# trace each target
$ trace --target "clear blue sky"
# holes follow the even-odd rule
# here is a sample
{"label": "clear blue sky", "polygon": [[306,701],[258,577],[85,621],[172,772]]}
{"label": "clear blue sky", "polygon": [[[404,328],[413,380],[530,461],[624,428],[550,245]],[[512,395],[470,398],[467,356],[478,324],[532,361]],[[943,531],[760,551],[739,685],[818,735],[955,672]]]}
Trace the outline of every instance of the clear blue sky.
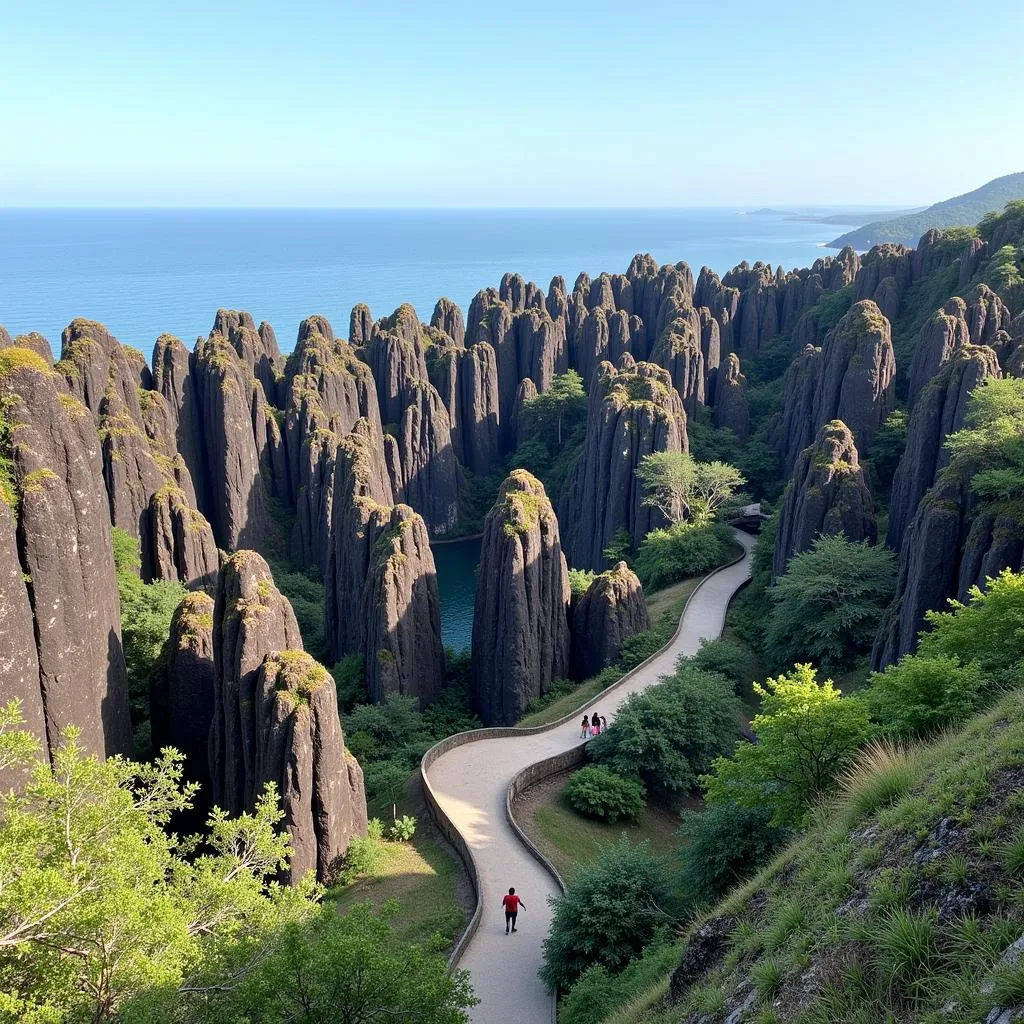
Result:
{"label": "clear blue sky", "polygon": [[923,204],[966,191],[998,175],[1024,169],[1024,138],[1019,56],[1024,23],[1022,0],[884,0],[601,2],[345,0],[61,2],[0,0],[0,205],[554,206],[698,205],[768,203]]}

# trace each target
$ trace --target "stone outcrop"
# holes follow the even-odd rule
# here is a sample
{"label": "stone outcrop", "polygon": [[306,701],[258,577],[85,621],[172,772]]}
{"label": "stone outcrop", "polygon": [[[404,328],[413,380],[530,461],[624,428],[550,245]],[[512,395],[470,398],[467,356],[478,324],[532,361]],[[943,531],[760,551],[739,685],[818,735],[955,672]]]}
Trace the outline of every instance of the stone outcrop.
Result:
{"label": "stone outcrop", "polygon": [[418,319],[412,307],[404,304],[395,313],[376,322],[369,341],[365,344],[360,354],[370,367],[376,384],[379,410],[382,422],[387,425],[399,423],[405,408],[407,389],[415,383],[428,381],[428,371],[425,358],[426,344]]}
{"label": "stone outcrop", "polygon": [[261,454],[266,445],[266,433],[259,437],[254,433],[254,425],[266,429],[267,409],[262,389],[225,338],[216,334],[196,345],[192,386],[196,389],[204,455],[205,483],[203,490],[209,497],[208,510],[218,546],[233,550],[262,544],[269,526],[264,481],[261,473]]}
{"label": "stone outcrop", "polygon": [[310,871],[321,881],[330,877],[336,860],[346,852],[350,838],[366,834],[367,820],[363,774],[357,760],[345,749],[338,711],[334,681],[326,669],[301,650],[284,650],[268,655],[260,666],[254,694],[262,709],[256,739],[256,774],[259,785],[272,781],[277,786],[284,815],[283,825],[291,839],[292,855],[286,878],[294,885]]}
{"label": "stone outcrop", "polygon": [[[131,752],[131,738],[126,675],[120,632],[120,613],[99,444],[92,416],[87,408],[65,391],[58,376],[37,353],[19,348],[0,350],[0,439],[9,468],[4,492],[17,508],[17,558],[34,619],[38,691],[41,697],[48,741],[54,745],[63,727],[78,726],[84,749],[99,756]],[[12,597],[12,636],[18,644],[17,609],[25,604]],[[31,670],[24,651],[11,662],[20,662],[22,675]],[[16,585],[7,566],[6,587]]]}
{"label": "stone outcrop", "polygon": [[305,653],[291,606],[277,589],[265,561],[253,551],[239,551],[227,560],[219,576],[213,615],[213,710],[209,750],[214,802],[234,814],[253,809],[267,782],[276,783],[293,849],[289,879],[296,882],[311,869],[323,880],[333,860],[346,849],[350,837],[366,830],[366,813],[361,770],[344,748],[333,682],[328,672]]}
{"label": "stone outcrop", "polygon": [[669,373],[680,397],[687,416],[695,416],[698,406],[705,405],[705,368],[701,340],[701,324],[696,310],[691,306],[680,310],[661,332],[650,356],[651,361],[665,368]]}
{"label": "stone outcrop", "polygon": [[51,347],[47,338],[37,332],[19,335],[12,339],[9,333],[0,324],[0,349],[11,347],[16,347],[28,349],[37,353],[49,364],[54,363]]}
{"label": "stone outcrop", "polygon": [[211,805],[209,749],[210,731],[214,715],[215,671],[213,640],[214,600],[206,592],[197,592],[186,595],[173,614],[168,638],[165,642],[160,665],[151,682],[150,701],[153,749],[157,751],[172,745],[184,755],[184,776],[187,782],[198,783],[201,787],[194,805],[197,812],[190,817],[202,824]]}
{"label": "stone outcrop", "polygon": [[349,333],[348,342],[354,346],[362,346],[371,339],[374,322],[370,308],[366,304],[358,303],[353,308],[350,315]]}
{"label": "stone outcrop", "polygon": [[520,718],[529,700],[548,691],[552,680],[566,676],[569,668],[569,633],[567,615],[569,599],[568,573],[560,544],[558,522],[542,485],[526,471],[516,469],[502,484],[498,497],[485,522],[473,623],[471,674],[471,695],[474,708],[487,725],[512,725]]}
{"label": "stone outcrop", "polygon": [[798,453],[810,444],[818,429],[833,419],[842,420],[852,431],[859,451],[866,451],[877,428],[891,410],[894,400],[895,361],[889,323],[873,301],[856,302],[826,336],[821,349],[809,346],[793,360],[784,377],[782,412],[775,422],[772,437],[786,472],[794,465]]}
{"label": "stone outcrop", "polygon": [[587,679],[597,674],[606,666],[616,662],[626,639],[649,628],[650,624],[645,600],[639,579],[624,562],[619,562],[614,568],[597,575],[584,594],[573,604],[571,612],[571,648],[570,669],[573,679]]}
{"label": "stone outcrop", "polygon": [[155,579],[178,580],[189,587],[212,590],[218,568],[219,558],[210,523],[195,508],[181,488],[172,484],[167,484],[150,495],[142,532],[147,544],[141,551],[144,570],[148,563],[151,567],[151,577]]}
{"label": "stone outcrop", "polygon": [[955,349],[942,367],[927,383],[918,395],[908,425],[906,446],[894,476],[891,490],[889,523],[886,544],[899,552],[921,499],[937,481],[941,471],[948,463],[948,455],[944,447],[945,437],[964,426],[969,395],[984,379],[1001,376],[995,354],[989,347],[964,345]]}
{"label": "stone outcrop", "polygon": [[510,431],[512,450],[516,450],[525,438],[524,431],[525,404],[537,397],[538,392],[534,383],[530,378],[523,378],[517,390],[512,412],[512,420],[510,426]]}
{"label": "stone outcrop", "polygon": [[603,552],[619,529],[626,529],[637,545],[649,530],[663,523],[657,511],[643,504],[644,495],[635,471],[644,456],[660,451],[687,451],[686,419],[680,398],[666,370],[643,361],[620,371],[606,362],[598,369],[589,395],[586,441],[582,452],[568,480],[559,510],[565,553],[573,567],[600,570],[604,565]]}
{"label": "stone outcrop", "polygon": [[381,703],[392,694],[414,696],[424,708],[438,695],[445,679],[445,662],[440,630],[440,604],[435,567],[423,518],[406,505],[376,508],[367,523],[366,545],[369,555],[362,597],[363,605],[365,668],[368,693],[371,701]]}
{"label": "stone outcrop", "polygon": [[189,468],[200,508],[209,508],[209,500],[205,490],[205,452],[203,440],[200,404],[193,374],[194,357],[180,339],[164,333],[156,340],[153,356],[154,391],[162,397],[173,427],[175,448]]}
{"label": "stone outcrop", "polygon": [[713,387],[713,423],[718,428],[728,428],[733,432],[741,443],[748,439],[750,428],[750,419],[746,378],[741,371],[739,358],[733,353],[729,353],[715,375]]}
{"label": "stone outcrop", "polygon": [[460,348],[464,346],[466,330],[461,310],[457,304],[448,298],[442,297],[436,302],[430,322],[431,326],[442,331]]}
{"label": "stone outcrop", "polygon": [[[257,328],[250,312],[222,309],[217,311],[211,334],[226,338],[235,350],[243,365],[247,367],[251,376],[261,383],[264,393],[271,404],[278,404],[278,382],[283,373],[284,363],[273,328],[264,321]],[[325,317],[316,318],[326,323]]]}
{"label": "stone outcrop", "polygon": [[500,397],[495,353],[488,343],[479,343],[458,354],[458,384],[457,413],[452,419],[452,440],[464,466],[476,475],[489,473],[498,463],[500,458]]}
{"label": "stone outcrop", "polygon": [[784,575],[790,558],[809,549],[818,536],[843,534],[850,541],[877,541],[877,528],[870,485],[859,459],[852,433],[842,421],[831,421],[820,429],[813,444],[799,455],[781,506],[773,556],[773,577]]}
{"label": "stone outcrop", "polygon": [[953,297],[925,323],[920,332],[914,350],[909,380],[908,407],[913,408],[922,390],[957,350],[970,344],[970,331],[966,319],[966,303],[958,297]]}

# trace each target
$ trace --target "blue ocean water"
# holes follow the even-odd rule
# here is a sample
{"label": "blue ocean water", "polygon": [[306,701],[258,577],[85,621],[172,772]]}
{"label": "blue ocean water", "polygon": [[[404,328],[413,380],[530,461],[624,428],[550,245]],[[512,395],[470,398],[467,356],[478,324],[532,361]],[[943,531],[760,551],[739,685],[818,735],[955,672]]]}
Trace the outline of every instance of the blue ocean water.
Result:
{"label": "blue ocean water", "polygon": [[805,266],[831,251],[820,247],[840,229],[835,226],[748,215],[740,209],[691,209],[653,210],[0,210],[0,321],[13,335],[35,330],[46,335],[57,353],[61,328],[77,315],[103,322],[114,335],[149,355],[157,335],[167,331],[189,342],[209,331],[217,307],[243,308],[273,324],[283,351],[292,349],[299,321],[314,312],[328,316],[339,335],[346,335],[351,307],[362,300],[378,317],[409,301],[426,321],[437,298],[445,294],[466,308],[477,289],[498,283],[503,272],[517,271],[546,289],[552,275],[563,274],[570,286],[578,273],[622,272],[636,252],[650,252],[659,263],[687,260],[696,273],[704,263],[722,274],[740,261],[760,259],[786,267]]}

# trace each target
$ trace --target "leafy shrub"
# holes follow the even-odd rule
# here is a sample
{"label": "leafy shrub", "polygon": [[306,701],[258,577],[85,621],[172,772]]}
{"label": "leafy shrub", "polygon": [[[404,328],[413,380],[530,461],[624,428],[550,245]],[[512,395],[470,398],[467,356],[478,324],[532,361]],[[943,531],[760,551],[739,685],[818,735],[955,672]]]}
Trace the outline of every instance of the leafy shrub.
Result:
{"label": "leafy shrub", "polygon": [[756,872],[785,843],[788,831],[771,823],[772,808],[765,806],[746,808],[731,801],[711,805],[701,811],[684,811],[678,836],[686,845],[678,852],[682,863],[680,885],[685,903],[693,910],[720,899],[733,885]]}
{"label": "leafy shrub", "polygon": [[384,835],[384,825],[381,819],[375,817],[369,819],[367,826],[367,837],[377,842],[383,841]]}
{"label": "leafy shrub", "polygon": [[633,845],[624,835],[616,846],[607,846],[593,863],[579,866],[563,894],[551,900],[553,913],[549,933],[543,944],[543,965],[539,974],[550,989],[565,988],[572,984],[592,965],[603,965],[611,974],[620,971],[648,945],[666,919],[665,907],[671,898],[671,888],[666,865],[650,854],[648,843]]}
{"label": "leafy shrub", "polygon": [[686,792],[696,785],[698,775],[709,770],[714,759],[732,751],[738,734],[739,703],[728,680],[723,677],[702,672],[684,663],[673,675],[641,692],[631,694],[622,704],[612,725],[590,743],[588,750],[593,760],[624,776],[639,775],[648,786],[671,792]]}
{"label": "leafy shrub", "polygon": [[371,874],[376,871],[380,864],[380,846],[377,840],[368,836],[351,838],[342,860],[341,870],[338,874],[338,880],[343,884],[348,884],[361,876]]}
{"label": "leafy shrub", "polygon": [[606,563],[611,566],[616,565],[621,560],[631,561],[633,553],[632,535],[626,528],[619,528],[613,536],[611,540],[602,553]]}
{"label": "leafy shrub", "polygon": [[305,649],[316,659],[322,661],[326,656],[326,645],[324,635],[324,617],[325,589],[317,569],[298,569],[283,558],[272,558],[269,562],[272,571],[274,582],[278,589],[289,601],[295,614]]}
{"label": "leafy shrub", "polygon": [[795,556],[790,560],[786,573],[767,591],[772,603],[765,637],[768,652],[779,666],[808,661],[826,668],[845,667],[858,655],[870,649],[880,618],[894,591],[896,572],[896,557],[891,551],[865,543],[854,543],[840,536],[818,536],[811,549]]}
{"label": "leafy shrub", "polygon": [[634,780],[622,777],[615,772],[600,765],[589,765],[573,773],[566,788],[566,796],[573,808],[581,814],[614,823],[620,818],[636,821],[644,811],[646,804],[644,786]]}
{"label": "leafy shrub", "polygon": [[396,842],[407,842],[412,839],[416,831],[417,821],[413,816],[405,815],[396,819],[388,831],[388,836],[391,841]]}
{"label": "leafy shrub", "polygon": [[961,665],[957,657],[908,655],[881,673],[873,673],[864,695],[873,719],[886,731],[896,735],[916,737],[925,736],[951,724],[960,724],[981,706],[985,682],[977,665]]}
{"label": "leafy shrub", "polygon": [[719,639],[711,641],[703,641],[697,653],[688,660],[693,668],[723,676],[731,681],[737,693],[753,681],[757,667],[755,659],[748,649],[730,641]]}
{"label": "leafy shrub", "polygon": [[632,564],[646,591],[653,591],[684,579],[704,574],[727,560],[730,549],[731,536],[727,528],[720,525],[696,526],[686,522],[681,522],[664,529],[653,530],[646,535],[634,559]]}
{"label": "leafy shrub", "polygon": [[830,679],[819,683],[813,667],[798,664],[792,672],[753,686],[762,701],[760,710],[751,723],[758,742],[738,746],[732,758],[718,757],[713,766],[714,774],[703,779],[709,803],[732,802],[748,808],[773,807],[772,822],[778,825],[799,825],[813,800],[834,791],[838,775],[853,762],[872,730],[864,701],[842,696]]}
{"label": "leafy shrub", "polygon": [[363,655],[357,653],[344,656],[330,671],[335,683],[339,710],[343,713],[347,713],[360,701],[366,699],[365,664]]}
{"label": "leafy shrub", "polygon": [[593,571],[577,569],[569,569],[569,581],[572,598],[578,599],[584,595],[595,578],[597,574]]}

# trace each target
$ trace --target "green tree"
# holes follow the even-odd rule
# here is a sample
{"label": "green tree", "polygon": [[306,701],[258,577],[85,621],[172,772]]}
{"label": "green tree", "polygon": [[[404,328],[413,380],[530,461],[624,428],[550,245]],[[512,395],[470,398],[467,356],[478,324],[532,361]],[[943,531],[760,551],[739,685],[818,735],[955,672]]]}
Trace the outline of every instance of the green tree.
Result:
{"label": "green tree", "polygon": [[970,394],[964,428],[948,437],[945,444],[950,454],[950,472],[960,470],[971,473],[971,486],[985,507],[997,512],[1001,510],[1011,515],[1020,515],[1024,490],[1024,378],[1009,377],[999,380],[989,379]]}
{"label": "green tree", "polygon": [[723,462],[696,462],[687,452],[655,452],[644,457],[635,471],[646,493],[643,504],[659,509],[672,525],[687,520],[701,525],[713,521],[735,504],[738,492],[746,482],[738,469]]}
{"label": "green tree", "polygon": [[599,963],[613,973],[622,970],[653,938],[660,927],[672,921],[666,909],[671,899],[671,886],[666,864],[651,855],[647,843],[632,845],[624,835],[617,845],[605,847],[594,862],[577,868],[564,894],[549,899],[553,912],[549,933],[543,944],[543,965],[539,974],[550,989],[567,988],[589,967]]}
{"label": "green tree", "polygon": [[144,755],[149,752],[149,686],[152,673],[159,660],[164,644],[168,637],[173,613],[187,592],[184,586],[175,581],[157,581],[147,584],[140,579],[141,562],[139,541],[121,528],[114,527],[112,531],[115,570],[120,601],[122,642],[129,681],[129,698],[137,752]]}
{"label": "green tree", "polygon": [[648,787],[671,792],[687,792],[695,787],[699,775],[709,770],[715,759],[732,751],[738,737],[740,704],[728,679],[698,670],[684,664],[675,674],[641,692],[631,694],[619,708],[615,722],[588,746],[593,760],[624,776],[639,776]]}
{"label": "green tree", "polygon": [[643,785],[631,778],[626,778],[601,765],[588,765],[571,774],[565,793],[566,797],[573,808],[581,814],[613,823],[620,818],[637,821],[647,805]]}
{"label": "green tree", "polygon": [[1024,664],[1024,575],[1004,569],[999,575],[987,581],[985,590],[973,586],[966,605],[951,600],[949,612],[930,611],[925,615],[930,628],[919,635],[918,656],[956,658],[963,666],[977,666],[989,691],[1019,685]]}
{"label": "green tree", "polygon": [[569,370],[565,374],[555,375],[549,388],[524,404],[528,431],[533,436],[545,439],[553,436],[558,450],[563,446],[563,428],[582,422],[586,414],[586,395],[582,378],[576,370]]}
{"label": "green tree", "polygon": [[957,657],[908,655],[881,673],[873,673],[865,697],[873,719],[887,732],[901,736],[926,736],[950,724],[960,725],[982,705],[984,680],[977,664],[962,665]]}
{"label": "green tree", "polygon": [[468,1019],[465,1010],[476,1004],[466,971],[447,972],[444,958],[433,948],[397,941],[390,920],[398,906],[391,900],[378,915],[368,903],[354,906],[342,917],[334,907],[327,907],[309,923],[294,923],[284,928],[261,967],[236,990],[222,998],[210,1000],[198,1018],[204,1022],[244,1021],[248,1024],[278,1024],[283,1021],[300,1021],[304,1024],[369,1024],[383,1020],[423,1024],[461,1024]]}
{"label": "green tree", "polygon": [[702,779],[709,803],[733,802],[747,808],[772,807],[772,822],[777,825],[799,825],[811,803],[834,789],[837,775],[850,764],[872,732],[867,709],[862,700],[843,697],[830,679],[820,683],[812,666],[802,663],[788,673],[753,686],[761,701],[760,710],[751,723],[758,742],[738,745],[733,758],[719,757],[713,764],[712,773]]}
{"label": "green tree", "polygon": [[801,661],[809,661],[831,668],[847,666],[853,658],[869,649],[882,613],[895,590],[896,556],[887,549],[850,541],[839,535],[817,537],[811,549],[791,558],[786,573],[768,590],[771,606],[765,637],[767,650],[777,665],[786,665]]}
{"label": "green tree", "polygon": [[701,524],[683,521],[662,529],[656,529],[648,532],[631,562],[646,591],[650,592],[687,578],[702,575],[726,561],[733,540],[728,528],[720,524]]}

